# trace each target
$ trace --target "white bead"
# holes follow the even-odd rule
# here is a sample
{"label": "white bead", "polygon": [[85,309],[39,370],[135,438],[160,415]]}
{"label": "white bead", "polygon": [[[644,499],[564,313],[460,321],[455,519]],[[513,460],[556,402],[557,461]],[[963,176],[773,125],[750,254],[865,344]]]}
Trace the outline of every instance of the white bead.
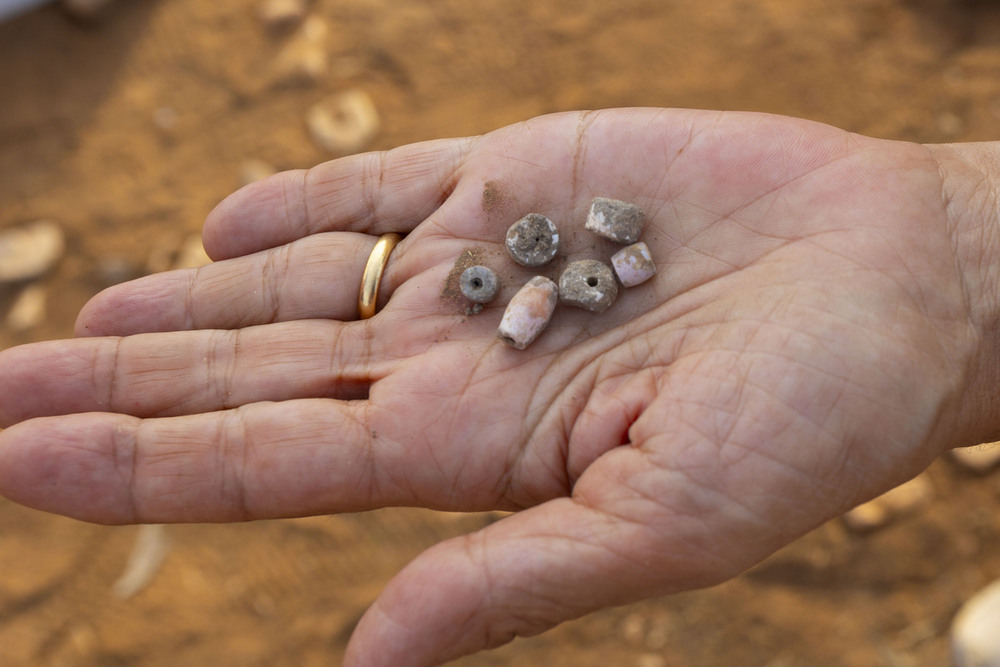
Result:
{"label": "white bead", "polygon": [[542,276],[534,276],[512,298],[505,311],[496,335],[507,345],[522,350],[532,343],[545,329],[551,318],[558,300],[558,286],[551,280]]}

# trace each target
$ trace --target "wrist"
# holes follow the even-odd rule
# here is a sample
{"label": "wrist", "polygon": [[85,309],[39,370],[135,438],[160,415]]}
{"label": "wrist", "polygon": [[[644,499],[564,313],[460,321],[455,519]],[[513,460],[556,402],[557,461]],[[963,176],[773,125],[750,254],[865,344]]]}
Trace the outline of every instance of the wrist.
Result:
{"label": "wrist", "polygon": [[958,270],[962,280],[969,320],[977,335],[979,348],[971,366],[962,407],[961,428],[970,445],[996,439],[1000,434],[1000,312],[1000,191],[1000,142],[926,146],[938,165],[941,178],[941,195]]}

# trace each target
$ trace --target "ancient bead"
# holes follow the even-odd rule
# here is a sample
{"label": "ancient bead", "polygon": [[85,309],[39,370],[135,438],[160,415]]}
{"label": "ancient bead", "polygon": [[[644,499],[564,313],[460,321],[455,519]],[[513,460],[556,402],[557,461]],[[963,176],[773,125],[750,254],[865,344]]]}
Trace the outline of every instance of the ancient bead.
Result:
{"label": "ancient bead", "polygon": [[656,267],[652,259],[651,253],[647,245],[643,242],[638,242],[622,249],[613,255],[611,259],[612,265],[619,280],[624,287],[632,287],[643,283],[653,277],[656,273]]}
{"label": "ancient bead", "polygon": [[505,311],[496,335],[507,345],[522,350],[532,343],[548,325],[558,300],[558,287],[554,282],[544,276],[534,276],[512,298]]}
{"label": "ancient bead", "polygon": [[636,205],[622,201],[599,197],[593,200],[585,225],[586,229],[600,236],[624,245],[632,244],[638,241],[640,235],[645,222],[645,213]]}
{"label": "ancient bead", "polygon": [[593,312],[604,312],[613,304],[618,294],[618,286],[611,268],[603,262],[595,260],[581,260],[570,263],[559,279],[559,297],[562,302]]}
{"label": "ancient bead", "polygon": [[469,267],[460,276],[460,287],[464,296],[474,303],[483,304],[491,302],[497,295],[499,291],[499,282],[495,273],[487,267],[479,265]]}
{"label": "ancient bead", "polygon": [[513,224],[508,230],[506,237],[506,246],[511,256],[518,264],[531,268],[542,266],[552,260],[558,252],[559,246],[559,236],[557,228],[552,221],[540,214],[532,213]]}

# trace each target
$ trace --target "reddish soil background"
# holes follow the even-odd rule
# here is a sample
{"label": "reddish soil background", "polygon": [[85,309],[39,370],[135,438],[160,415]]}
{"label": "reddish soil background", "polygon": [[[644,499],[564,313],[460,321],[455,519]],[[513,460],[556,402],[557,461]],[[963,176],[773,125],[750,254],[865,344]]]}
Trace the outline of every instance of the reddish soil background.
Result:
{"label": "reddish soil background", "polygon": [[[381,0],[315,0],[309,13],[326,21],[329,70],[312,84],[284,85],[275,77],[277,55],[291,37],[263,27],[254,2],[231,0],[120,0],[95,21],[71,20],[56,4],[0,26],[0,229],[43,217],[59,221],[68,233],[67,255],[42,282],[50,296],[46,322],[23,332],[0,329],[0,347],[70,335],[75,314],[90,296],[113,282],[146,272],[150,258],[174,251],[217,201],[239,186],[241,163],[259,158],[281,169],[307,166],[332,158],[312,143],[303,122],[308,107],[333,92],[359,87],[371,94],[383,122],[373,150],[430,138],[480,133],[536,115],[570,109],[646,105],[758,110],[807,117],[883,138],[934,142],[1000,139],[1000,3],[950,0],[674,0],[438,0],[422,3]],[[499,518],[395,509],[364,514],[236,525],[185,525],[166,528],[169,550],[162,565],[136,594],[123,600],[112,592],[141,529],[100,527],[47,515],[0,500],[0,665],[337,665],[353,625],[390,576],[425,547]],[[456,662],[462,666],[547,665],[652,667],[726,665],[782,667],[821,665],[916,667],[948,664],[948,626],[962,600],[1000,575],[1000,473],[977,477],[941,460],[930,471],[936,498],[928,507],[873,533],[858,536],[832,521],[729,584],[598,613],[545,634]],[[17,294],[0,291],[0,323]]]}

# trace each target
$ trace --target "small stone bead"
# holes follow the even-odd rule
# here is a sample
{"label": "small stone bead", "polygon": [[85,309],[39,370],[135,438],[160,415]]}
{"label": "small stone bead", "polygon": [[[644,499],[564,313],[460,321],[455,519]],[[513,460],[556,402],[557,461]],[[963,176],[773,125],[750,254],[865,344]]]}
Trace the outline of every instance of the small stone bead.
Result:
{"label": "small stone bead", "polygon": [[531,279],[517,292],[508,305],[502,318],[497,335],[506,345],[522,350],[532,343],[548,325],[558,300],[558,287],[554,282],[542,276],[536,276]]}
{"label": "small stone bead", "polygon": [[593,200],[585,225],[586,229],[600,236],[624,245],[632,244],[638,241],[645,222],[645,213],[636,205],[622,201],[599,197]]}
{"label": "small stone bead", "polygon": [[542,266],[552,260],[558,251],[560,241],[558,231],[553,222],[541,214],[532,213],[512,225],[508,230],[506,237],[506,246],[512,258],[520,265],[531,268]]}
{"label": "small stone bead", "polygon": [[467,268],[460,277],[460,287],[464,296],[474,303],[483,304],[491,302],[497,295],[499,291],[499,282],[495,273],[487,267],[479,265]]}
{"label": "small stone bead", "polygon": [[611,261],[616,275],[623,286],[627,288],[636,286],[645,282],[656,274],[656,267],[652,259],[650,250],[645,242],[639,242],[624,248],[613,255]]}
{"label": "small stone bead", "polygon": [[582,260],[570,263],[559,279],[559,294],[561,302],[593,312],[600,313],[606,311],[614,302],[618,294],[618,286],[611,268],[604,263],[596,260]]}

